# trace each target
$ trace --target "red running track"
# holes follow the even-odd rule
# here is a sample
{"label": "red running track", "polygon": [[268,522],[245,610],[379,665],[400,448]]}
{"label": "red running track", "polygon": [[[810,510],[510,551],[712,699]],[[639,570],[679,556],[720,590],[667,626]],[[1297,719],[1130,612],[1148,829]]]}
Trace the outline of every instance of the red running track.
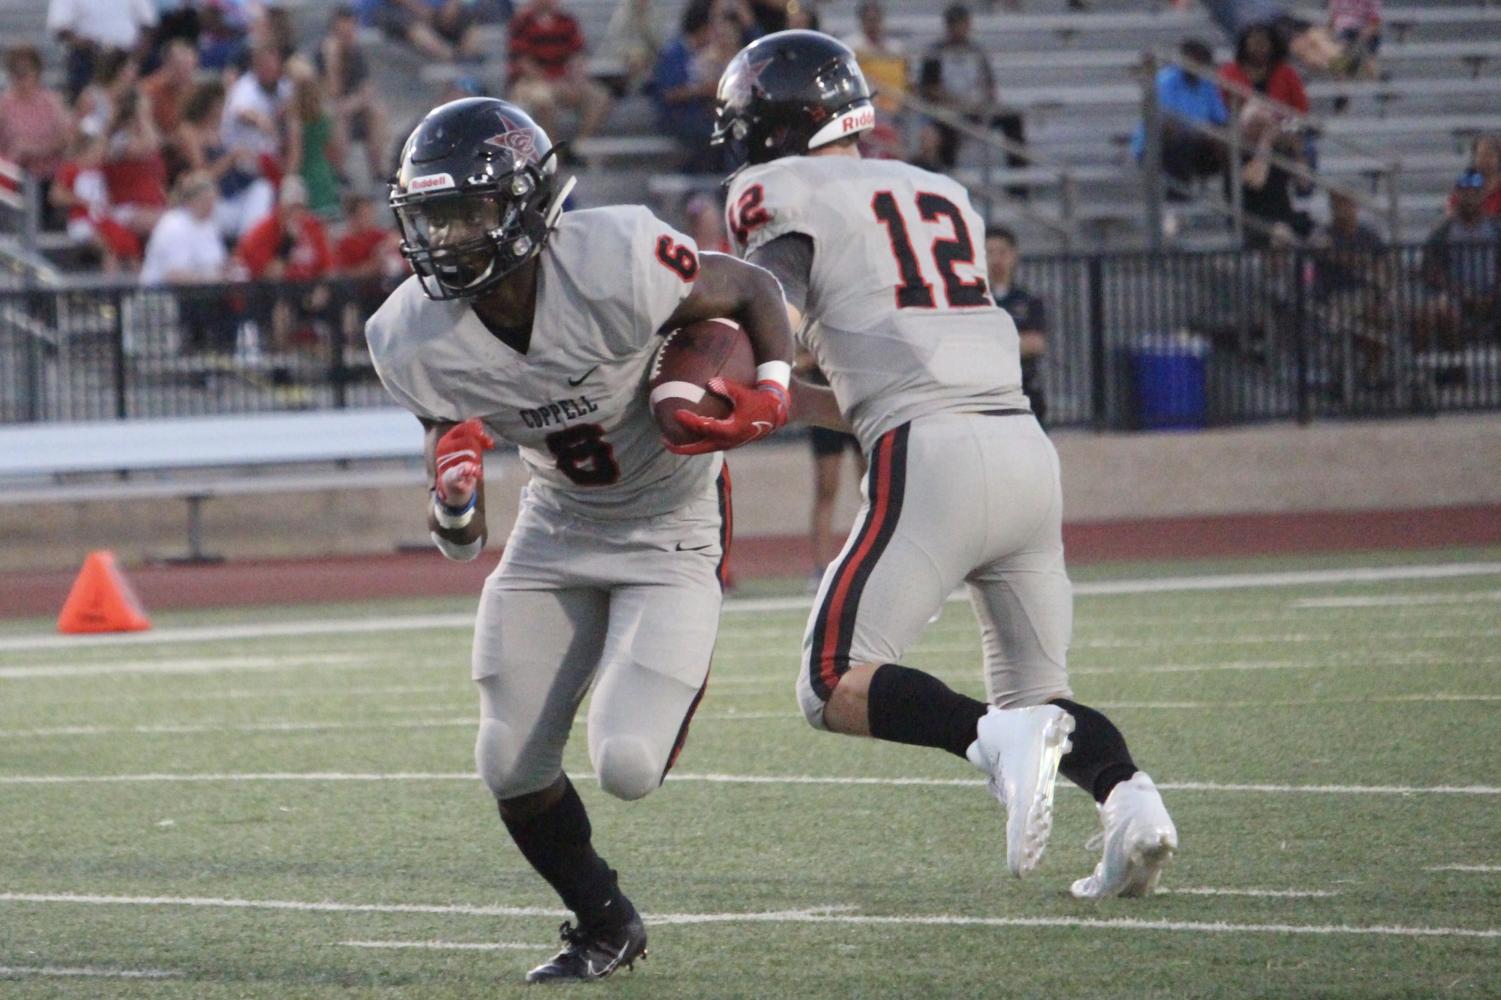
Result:
{"label": "red running track", "polygon": [[[1161,560],[1415,549],[1501,544],[1501,506],[1486,505],[1390,511],[1266,514],[1150,519],[1064,525],[1065,544],[1071,565],[1117,560]],[[499,557],[498,549],[469,564],[450,563],[435,551],[295,560],[247,560],[201,565],[152,564],[126,567],[126,572],[148,612],[262,604],[292,604],[389,598],[475,595]],[[811,562],[807,541],[801,536],[736,538],[731,569],[738,580],[804,576]],[[52,615],[59,611],[77,570],[0,572],[0,618]]]}

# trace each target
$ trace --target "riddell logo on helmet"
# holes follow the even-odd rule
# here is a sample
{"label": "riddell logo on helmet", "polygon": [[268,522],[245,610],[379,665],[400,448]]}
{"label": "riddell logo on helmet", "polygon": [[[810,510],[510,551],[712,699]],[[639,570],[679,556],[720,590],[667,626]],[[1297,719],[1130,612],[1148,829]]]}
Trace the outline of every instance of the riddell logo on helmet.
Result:
{"label": "riddell logo on helmet", "polygon": [[408,183],[408,191],[417,192],[453,188],[455,185],[450,173],[438,173],[414,178]]}
{"label": "riddell logo on helmet", "polygon": [[841,130],[846,133],[859,129],[863,129],[873,127],[875,116],[874,109],[866,107],[843,117],[841,124]]}

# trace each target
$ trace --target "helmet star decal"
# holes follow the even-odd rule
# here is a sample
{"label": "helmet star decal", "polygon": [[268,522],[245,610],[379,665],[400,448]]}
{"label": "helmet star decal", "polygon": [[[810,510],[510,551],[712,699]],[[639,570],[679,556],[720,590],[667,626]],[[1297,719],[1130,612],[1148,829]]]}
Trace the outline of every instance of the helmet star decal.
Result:
{"label": "helmet star decal", "polygon": [[520,162],[535,162],[538,158],[535,140],[528,129],[515,128],[497,134],[485,140],[485,144],[510,150]]}
{"label": "helmet star decal", "polygon": [[749,102],[763,72],[774,60],[769,57],[752,61],[747,58],[743,63],[744,71],[733,75],[727,79],[728,86],[725,97],[731,105],[741,105]]}

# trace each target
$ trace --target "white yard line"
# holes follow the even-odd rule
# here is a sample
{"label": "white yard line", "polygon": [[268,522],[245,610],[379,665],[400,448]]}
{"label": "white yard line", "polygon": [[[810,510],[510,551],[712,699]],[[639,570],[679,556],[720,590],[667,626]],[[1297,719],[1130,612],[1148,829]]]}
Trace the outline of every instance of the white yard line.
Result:
{"label": "white yard line", "polygon": [[[1048,916],[1024,917],[995,917],[947,914],[865,915],[838,908],[821,907],[812,909],[752,912],[644,914],[651,924],[764,923],[798,923],[867,926],[955,926],[1061,928],[1202,933],[1242,933],[1296,935],[1352,935],[1388,937],[1501,939],[1501,928],[1472,928],[1380,925],[1247,923]],[[156,896],[148,897],[26,893],[0,893],[0,902],[47,903],[83,905],[170,906],[307,911],[446,914],[472,916],[557,917],[563,912],[546,908],[434,904],[374,904]]]}
{"label": "white yard line", "polygon": [[1478,592],[1444,593],[1419,593],[1399,595],[1344,596],[1296,599],[1288,604],[1290,608],[1298,610],[1323,609],[1402,608],[1501,602],[1501,589]]}
{"label": "white yard line", "polygon": [[[457,613],[390,616],[160,629],[147,632],[85,636],[23,635],[0,638],[0,652],[31,650],[62,650],[101,646],[223,641],[221,640],[365,633],[451,628],[464,630],[473,626],[473,613]],[[1128,579],[1075,584],[1074,595],[1083,597],[1297,586],[1354,584],[1501,575],[1501,562],[1461,562],[1448,564],[1349,568],[1345,569]],[[811,596],[726,600],[724,610],[727,615],[803,611],[811,607]],[[950,599],[964,600],[961,592]]]}
{"label": "white yard line", "polygon": [[370,660],[368,656],[347,653],[303,654],[243,657],[225,657],[145,660],[87,663],[72,663],[0,667],[0,680],[135,675],[177,675],[248,671],[272,671],[296,667],[344,664]]}
{"label": "white yard line", "polygon": [[1474,864],[1449,864],[1426,867],[1424,871],[1435,872],[1489,873],[1501,873],[1501,864],[1496,865]]}
{"label": "white yard line", "polygon": [[113,969],[94,967],[23,966],[0,965],[0,978],[16,978],[28,976],[55,977],[115,978],[136,979],[160,979],[181,976],[178,972],[162,970],[140,969]]}
{"label": "white yard line", "polygon": [[515,950],[544,951],[557,944],[532,944],[513,942],[456,942],[435,940],[415,941],[369,941],[352,940],[339,942],[340,946],[365,949],[445,950],[486,951]]}
{"label": "white yard line", "polygon": [[[0,785],[136,784],[141,783],[340,782],[438,782],[478,780],[470,772],[263,772],[183,773],[157,772],[107,775],[0,775]],[[1159,782],[1157,787],[1167,790],[1219,793],[1365,795],[1426,795],[1501,796],[1501,786],[1479,785],[1300,785],[1265,783]],[[672,782],[766,785],[829,785],[907,787],[980,787],[984,783],[978,779],[950,778],[789,775],[748,775],[715,773],[685,774],[671,773],[667,779]],[[595,780],[592,774],[573,774],[577,780]]]}
{"label": "white yard line", "polygon": [[1257,889],[1197,887],[1169,887],[1156,890],[1157,895],[1210,896],[1214,897],[1223,896],[1265,898],[1326,898],[1340,895],[1336,890]]}

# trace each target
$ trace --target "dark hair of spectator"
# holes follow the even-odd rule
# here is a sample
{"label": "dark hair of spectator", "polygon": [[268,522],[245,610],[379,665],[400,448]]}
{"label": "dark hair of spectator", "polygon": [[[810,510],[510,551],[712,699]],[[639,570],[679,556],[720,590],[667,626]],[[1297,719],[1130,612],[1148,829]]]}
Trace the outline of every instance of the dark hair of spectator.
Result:
{"label": "dark hair of spectator", "polygon": [[344,19],[351,19],[356,17],[357,13],[354,5],[349,3],[338,3],[332,9],[330,15],[330,22],[335,22]]}
{"label": "dark hair of spectator", "polygon": [[943,15],[944,25],[950,25],[969,20],[971,16],[970,8],[965,3],[954,3],[946,8]]}
{"label": "dark hair of spectator", "polygon": [[1003,225],[993,225],[986,228],[985,235],[986,240],[993,239],[999,239],[1005,241],[1014,248],[1019,247],[1019,242],[1013,230]]}
{"label": "dark hair of spectator", "polygon": [[212,124],[209,120],[217,105],[222,103],[225,98],[225,89],[221,81],[209,80],[197,85],[185,100],[182,111],[182,119],[197,125]]}
{"label": "dark hair of spectator", "polygon": [[702,30],[710,24],[712,15],[713,4],[712,0],[690,0],[683,10],[680,25],[682,34],[686,36],[695,34]]}
{"label": "dark hair of spectator", "polygon": [[1200,39],[1194,38],[1187,38],[1182,41],[1179,47],[1179,52],[1183,59],[1189,62],[1209,66],[1213,65],[1213,52],[1209,45]]}
{"label": "dark hair of spectator", "polygon": [[1262,33],[1267,37],[1270,53],[1268,65],[1274,67],[1286,61],[1288,57],[1288,44],[1286,38],[1274,26],[1266,24],[1252,24],[1241,30],[1237,37],[1236,42],[1234,61],[1243,64],[1246,58],[1249,38],[1256,33]]}
{"label": "dark hair of spectator", "polygon": [[880,0],[862,0],[857,9],[857,15],[863,16],[869,13],[884,13],[884,9]]}
{"label": "dark hair of spectator", "polygon": [[6,53],[4,63],[7,73],[12,76],[16,75],[23,71],[24,66],[29,65],[33,73],[40,75],[43,68],[43,63],[39,52],[34,46],[26,45],[20,45],[9,49]]}

